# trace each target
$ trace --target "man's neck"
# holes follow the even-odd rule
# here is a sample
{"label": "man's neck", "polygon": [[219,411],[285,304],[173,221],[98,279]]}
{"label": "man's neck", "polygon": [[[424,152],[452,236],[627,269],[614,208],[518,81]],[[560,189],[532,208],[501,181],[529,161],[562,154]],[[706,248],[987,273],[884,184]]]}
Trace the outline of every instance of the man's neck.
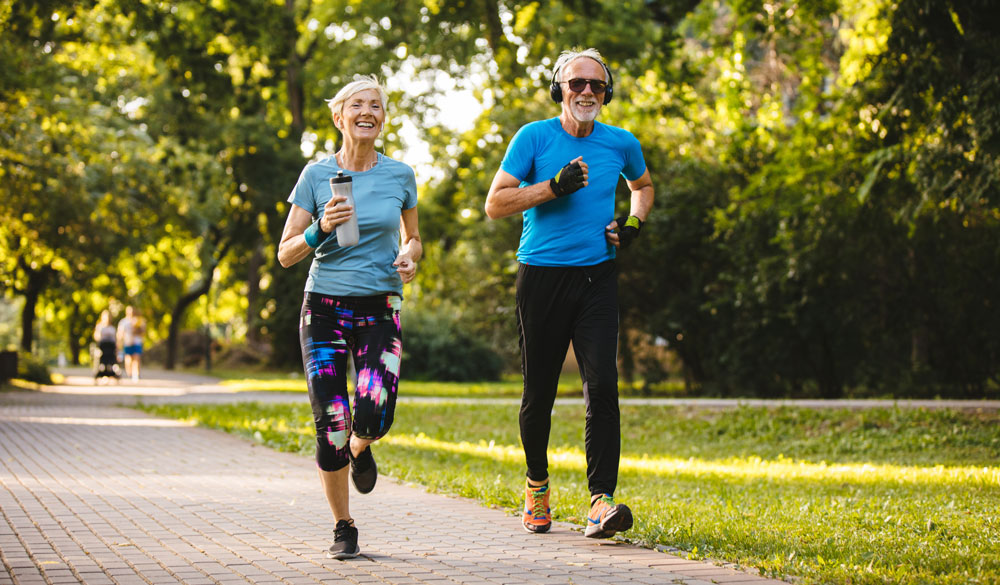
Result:
{"label": "man's neck", "polygon": [[581,138],[589,135],[593,132],[595,125],[595,121],[585,122],[579,122],[571,116],[564,113],[560,117],[560,122],[564,130],[569,134],[575,137]]}

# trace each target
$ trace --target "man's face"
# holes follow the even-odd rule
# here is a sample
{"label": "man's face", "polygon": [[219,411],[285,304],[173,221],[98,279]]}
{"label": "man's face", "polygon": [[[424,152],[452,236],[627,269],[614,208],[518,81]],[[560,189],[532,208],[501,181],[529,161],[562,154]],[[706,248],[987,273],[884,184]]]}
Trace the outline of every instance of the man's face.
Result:
{"label": "man's face", "polygon": [[604,93],[595,94],[589,83],[579,92],[573,91],[566,82],[573,79],[589,79],[606,80],[605,70],[599,62],[587,57],[581,57],[567,64],[559,74],[563,96],[563,109],[576,121],[582,123],[590,123],[596,119],[603,105]]}

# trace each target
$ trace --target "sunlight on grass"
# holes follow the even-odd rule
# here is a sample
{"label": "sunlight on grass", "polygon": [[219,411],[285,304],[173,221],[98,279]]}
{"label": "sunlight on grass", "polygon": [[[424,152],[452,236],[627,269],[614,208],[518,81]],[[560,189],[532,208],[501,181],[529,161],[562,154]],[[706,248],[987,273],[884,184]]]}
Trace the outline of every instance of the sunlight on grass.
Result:
{"label": "sunlight on grass", "polygon": [[[523,385],[520,375],[504,377],[502,381],[480,382],[441,382],[404,379],[400,382],[399,397],[471,398],[520,398]],[[300,372],[254,372],[248,377],[248,372],[235,370],[213,370],[212,374],[221,378],[220,384],[236,392],[307,392],[306,381]],[[560,378],[557,393],[560,397],[573,397],[582,396],[582,389],[579,375],[572,373],[563,373]],[[657,384],[653,393],[658,396],[675,396],[683,394],[683,384],[678,382]],[[642,394],[642,389],[638,384],[631,388],[623,383],[620,390],[623,396],[637,396]]]}
{"label": "sunlight on grass", "polygon": [[[776,481],[791,481],[803,479],[835,482],[839,481],[885,483],[889,482],[948,485],[977,485],[1000,487],[1000,467],[954,467],[936,466],[931,468],[880,464],[830,464],[791,460],[780,457],[776,460],[770,461],[755,457],[736,457],[720,460],[683,459],[668,457],[633,457],[623,456],[620,461],[621,472],[632,471],[646,474],[669,475],[683,473],[695,476],[710,475],[717,479],[768,479]],[[521,445],[499,445],[492,441],[475,443],[442,441],[423,435],[396,434],[383,437],[382,443],[488,458],[499,461],[518,462],[524,460]],[[583,450],[562,448],[549,450],[549,463],[570,469],[585,470],[587,465]]]}
{"label": "sunlight on grass", "polygon": [[[477,383],[404,381],[400,383],[399,393],[400,397],[426,397],[449,398],[461,397],[484,398],[520,398],[523,383],[519,381],[485,382]],[[221,380],[220,385],[237,392],[307,392],[306,380],[300,375],[285,375],[280,377],[258,378],[237,378]],[[558,391],[559,396],[576,396],[583,395],[579,385],[567,382],[559,384]]]}
{"label": "sunlight on grass", "polygon": [[220,381],[220,385],[229,388],[236,392],[257,391],[282,392],[298,392],[305,393],[307,390],[306,380],[301,376],[297,378],[251,379],[244,378]]}

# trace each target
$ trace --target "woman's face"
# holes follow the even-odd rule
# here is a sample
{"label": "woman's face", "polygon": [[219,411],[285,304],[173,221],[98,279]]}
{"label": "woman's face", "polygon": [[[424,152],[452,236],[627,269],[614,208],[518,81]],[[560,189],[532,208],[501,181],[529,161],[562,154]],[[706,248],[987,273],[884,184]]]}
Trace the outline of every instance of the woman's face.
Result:
{"label": "woman's face", "polygon": [[356,142],[373,142],[380,132],[385,119],[385,115],[379,93],[374,88],[354,93],[344,103],[341,114],[334,116],[334,122],[344,135],[345,140]]}

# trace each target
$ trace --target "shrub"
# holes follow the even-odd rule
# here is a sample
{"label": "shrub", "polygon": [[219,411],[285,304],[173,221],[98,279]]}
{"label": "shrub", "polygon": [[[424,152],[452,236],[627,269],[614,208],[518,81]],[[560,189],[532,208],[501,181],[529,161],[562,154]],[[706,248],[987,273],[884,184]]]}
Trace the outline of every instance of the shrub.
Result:
{"label": "shrub", "polygon": [[30,353],[24,352],[18,352],[18,378],[31,382],[41,384],[52,384],[51,373],[46,362]]}
{"label": "shrub", "polygon": [[[208,338],[203,331],[185,330],[178,333],[177,354],[175,358],[175,366],[187,368],[196,367],[204,364]],[[165,339],[144,350],[143,357],[143,363],[151,363],[162,364],[166,362],[168,339]],[[214,357],[220,350],[220,344],[213,339],[212,349]]]}
{"label": "shrub", "polygon": [[403,328],[403,347],[402,376],[410,379],[441,381],[491,381],[499,379],[503,364],[501,357],[484,341],[472,335],[454,318],[438,312],[413,312],[405,314]]}
{"label": "shrub", "polygon": [[267,363],[269,357],[266,353],[245,343],[225,345],[213,357],[214,366],[225,368],[239,369],[249,366],[257,367]]}

